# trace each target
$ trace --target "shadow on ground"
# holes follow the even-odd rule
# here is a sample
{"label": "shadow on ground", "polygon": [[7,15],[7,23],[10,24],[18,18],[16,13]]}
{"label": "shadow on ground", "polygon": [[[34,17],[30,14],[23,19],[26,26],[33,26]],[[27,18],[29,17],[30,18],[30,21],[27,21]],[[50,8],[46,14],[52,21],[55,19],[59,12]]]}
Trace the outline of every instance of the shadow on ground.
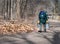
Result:
{"label": "shadow on ground", "polygon": [[46,39],[52,44],[60,44],[60,32],[55,32],[55,34],[53,36],[52,40],[51,40],[45,36],[43,37]]}
{"label": "shadow on ground", "polygon": [[25,34],[22,34],[18,35],[4,35],[0,36],[0,44],[35,44],[35,43],[31,41],[26,38],[27,35]]}
{"label": "shadow on ground", "polygon": [[[0,44],[60,44],[60,32],[54,32],[54,34],[50,33],[44,33],[46,32],[42,33],[37,33],[39,32],[35,33],[27,34],[23,34],[11,35],[4,35],[0,36]],[[52,38],[48,38],[51,36],[52,36]]]}

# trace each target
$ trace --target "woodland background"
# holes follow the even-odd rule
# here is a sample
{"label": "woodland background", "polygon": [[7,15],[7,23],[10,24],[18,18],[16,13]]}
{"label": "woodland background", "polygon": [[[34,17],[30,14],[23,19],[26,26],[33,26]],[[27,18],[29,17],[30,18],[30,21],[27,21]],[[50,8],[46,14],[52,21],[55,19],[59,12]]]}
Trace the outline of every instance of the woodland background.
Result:
{"label": "woodland background", "polygon": [[[59,15],[60,15],[60,0],[0,0],[0,19],[8,21],[7,20],[17,20],[17,21],[31,21],[34,22],[38,20],[38,15],[41,7],[43,7],[45,11],[46,9],[48,15],[52,17],[50,19],[59,19],[60,18]],[[56,16],[58,16],[56,17]],[[58,17],[58,18],[57,17]]]}

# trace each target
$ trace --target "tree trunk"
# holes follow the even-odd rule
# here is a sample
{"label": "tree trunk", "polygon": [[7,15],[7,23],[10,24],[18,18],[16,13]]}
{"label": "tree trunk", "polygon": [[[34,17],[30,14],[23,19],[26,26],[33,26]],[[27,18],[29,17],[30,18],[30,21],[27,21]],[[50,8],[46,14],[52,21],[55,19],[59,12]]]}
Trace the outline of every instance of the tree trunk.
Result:
{"label": "tree trunk", "polygon": [[15,19],[20,20],[20,7],[19,3],[20,5],[20,0],[17,0],[17,8],[16,6],[17,12],[16,16],[17,18]]}

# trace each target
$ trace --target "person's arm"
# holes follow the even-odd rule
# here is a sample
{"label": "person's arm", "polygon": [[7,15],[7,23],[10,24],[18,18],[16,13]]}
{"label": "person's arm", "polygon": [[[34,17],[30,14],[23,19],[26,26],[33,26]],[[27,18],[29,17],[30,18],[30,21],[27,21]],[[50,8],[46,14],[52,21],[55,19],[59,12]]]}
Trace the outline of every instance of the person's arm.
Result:
{"label": "person's arm", "polygon": [[46,13],[45,18],[46,22],[48,19],[48,15]]}

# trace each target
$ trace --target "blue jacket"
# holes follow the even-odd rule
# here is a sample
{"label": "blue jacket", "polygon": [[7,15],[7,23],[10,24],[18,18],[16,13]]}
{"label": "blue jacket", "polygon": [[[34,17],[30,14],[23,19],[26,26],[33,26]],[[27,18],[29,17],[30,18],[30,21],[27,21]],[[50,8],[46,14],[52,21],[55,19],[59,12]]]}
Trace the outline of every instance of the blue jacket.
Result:
{"label": "blue jacket", "polygon": [[47,15],[45,11],[40,11],[39,15],[39,19],[40,23],[41,23],[45,24],[47,20]]}

